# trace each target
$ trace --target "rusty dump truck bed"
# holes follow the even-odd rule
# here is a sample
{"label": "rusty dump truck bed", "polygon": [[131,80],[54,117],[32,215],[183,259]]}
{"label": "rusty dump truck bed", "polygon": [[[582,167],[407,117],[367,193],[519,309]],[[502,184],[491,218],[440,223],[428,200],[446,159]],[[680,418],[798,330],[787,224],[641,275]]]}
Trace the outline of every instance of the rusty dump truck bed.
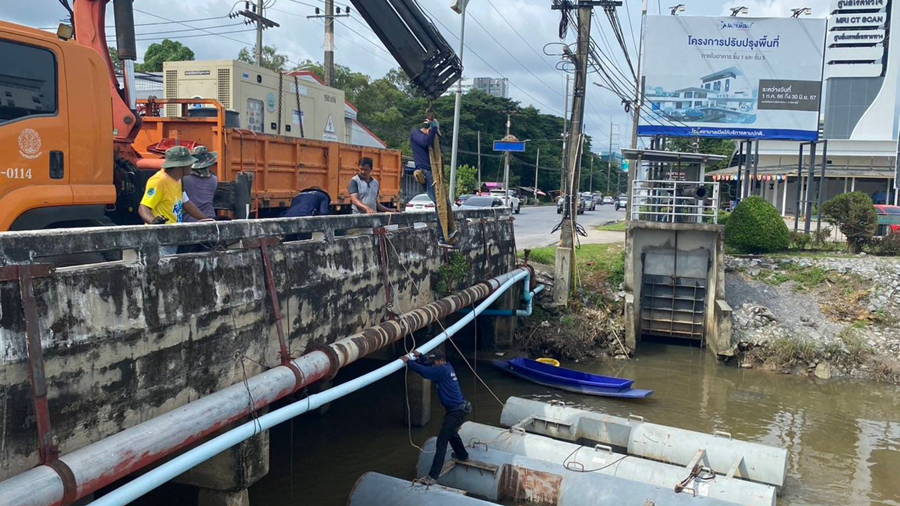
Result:
{"label": "rusty dump truck bed", "polygon": [[162,156],[151,149],[165,139],[176,139],[185,143],[195,142],[219,153],[217,176],[221,182],[234,182],[239,173],[253,173],[252,208],[262,216],[287,207],[300,190],[317,186],[327,191],[335,205],[339,208],[350,204],[348,189],[350,180],[356,173],[361,157],[370,157],[373,161],[373,175],[380,183],[380,201],[387,205],[399,203],[402,168],[401,152],[397,150],[371,148],[340,143],[256,133],[251,130],[225,127],[225,110],[216,100],[159,99],[157,104],[206,104],[217,107],[218,117],[207,118],[187,117],[166,117],[144,116],[142,128],[132,146],[144,160],[143,168],[149,168],[153,160]]}

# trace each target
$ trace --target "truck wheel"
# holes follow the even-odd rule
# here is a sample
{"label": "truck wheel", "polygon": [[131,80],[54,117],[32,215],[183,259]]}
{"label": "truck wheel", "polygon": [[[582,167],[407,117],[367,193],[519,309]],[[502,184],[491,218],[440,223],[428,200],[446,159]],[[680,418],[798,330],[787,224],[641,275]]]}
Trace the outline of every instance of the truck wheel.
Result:
{"label": "truck wheel", "polygon": [[515,214],[519,214],[521,209],[521,205],[517,207],[515,211]]}

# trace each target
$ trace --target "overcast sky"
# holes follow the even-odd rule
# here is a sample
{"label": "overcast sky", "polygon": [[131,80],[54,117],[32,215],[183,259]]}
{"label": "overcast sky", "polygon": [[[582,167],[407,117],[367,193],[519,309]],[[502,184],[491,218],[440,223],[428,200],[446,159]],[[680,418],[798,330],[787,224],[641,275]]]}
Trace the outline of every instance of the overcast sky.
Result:
{"label": "overcast sky", "polygon": [[[565,74],[555,69],[559,57],[544,55],[544,45],[558,42],[559,13],[550,9],[551,0],[471,0],[468,8],[464,64],[466,77],[488,76],[509,78],[511,98],[550,113],[563,115]],[[152,43],[166,37],[187,44],[195,53],[197,59],[234,59],[242,47],[252,47],[256,38],[251,27],[226,17],[233,7],[241,9],[244,3],[231,0],[134,0],[139,56]],[[321,20],[307,19],[316,6],[324,7],[324,0],[268,0],[270,7],[265,14],[282,26],[264,32],[264,45],[274,45],[295,63],[308,59],[322,61],[324,27]],[[336,23],[336,63],[379,78],[397,64],[351,7],[351,16]],[[594,138],[594,151],[608,150],[611,122],[619,126],[612,128],[614,149],[630,145],[631,119],[623,110],[618,97],[611,92],[592,85],[587,89],[586,132]],[[749,16],[788,16],[793,7],[812,7],[814,17],[825,17],[830,0],[745,0],[741,3],[717,0],[681,0],[686,6],[685,15],[727,15],[730,6],[744,5],[750,9]],[[66,13],[56,0],[0,0],[0,19],[33,27],[54,27]],[[449,8],[452,0],[419,0],[420,4],[450,44],[458,51],[459,16]],[[626,0],[618,10],[630,54],[636,66],[636,45],[640,29],[641,0]],[[630,75],[623,55],[602,12],[598,8],[591,34],[604,52],[610,47],[623,74]],[[649,0],[649,14],[666,13],[675,0]],[[336,0],[336,5],[346,8],[350,0]],[[560,53],[557,45],[548,47],[547,52]],[[107,25],[112,25],[112,11],[110,6]],[[191,26],[171,23],[166,20],[181,21]],[[589,74],[589,83],[598,79]],[[211,35],[207,32],[223,34],[227,37]],[[566,43],[575,41],[570,35]]]}

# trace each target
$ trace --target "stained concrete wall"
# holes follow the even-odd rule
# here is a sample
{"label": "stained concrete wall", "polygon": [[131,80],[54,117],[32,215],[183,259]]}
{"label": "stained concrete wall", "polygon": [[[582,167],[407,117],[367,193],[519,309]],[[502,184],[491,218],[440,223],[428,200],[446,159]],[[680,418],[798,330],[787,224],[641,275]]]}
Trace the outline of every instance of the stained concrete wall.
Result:
{"label": "stained concrete wall", "polygon": [[[315,232],[319,240],[288,242],[269,248],[291,353],[295,355],[382,321],[388,317],[378,237],[364,230],[363,235],[341,236],[348,229],[388,226],[387,265],[396,310],[405,311],[434,301],[439,268],[447,259],[447,251],[438,247],[434,213],[361,216],[336,216],[295,219],[257,220],[150,227],[123,227],[0,234],[0,266],[40,262],[43,257],[124,250],[124,260],[58,269],[52,276],[33,280],[49,389],[51,422],[63,454],[226,387],[262,371],[264,364],[277,364],[279,348],[259,247],[244,247],[249,239]],[[18,281],[0,281],[0,480],[38,464],[37,434],[27,371],[24,319]],[[457,213],[460,251],[472,265],[464,286],[510,271],[515,263],[513,227],[507,211],[489,210]],[[215,251],[160,257],[159,245],[201,243],[215,246]]]}
{"label": "stained concrete wall", "polygon": [[[724,307],[717,308],[717,301],[724,301],[725,290],[724,277],[724,227],[718,225],[682,223],[664,223],[630,220],[626,232],[625,284],[626,300],[626,346],[634,351],[642,333],[640,319],[642,276],[643,272],[662,275],[673,275],[672,266],[666,263],[664,258],[671,258],[664,255],[657,257],[653,253],[676,251],[678,256],[677,272],[679,276],[708,278],[704,318],[704,342],[715,355],[729,347],[731,335],[730,326],[722,326],[716,316],[724,311]],[[706,258],[710,258],[711,264],[707,277]]]}

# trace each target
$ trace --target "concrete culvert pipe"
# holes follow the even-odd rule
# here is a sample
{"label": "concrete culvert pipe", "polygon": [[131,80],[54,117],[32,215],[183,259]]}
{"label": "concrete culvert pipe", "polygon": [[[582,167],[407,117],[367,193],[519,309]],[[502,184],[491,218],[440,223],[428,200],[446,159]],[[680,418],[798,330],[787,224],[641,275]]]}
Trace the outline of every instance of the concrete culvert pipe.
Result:
{"label": "concrete culvert pipe", "polygon": [[372,472],[365,474],[356,482],[349,497],[348,506],[491,506],[492,503],[466,496],[462,491],[437,485],[427,487],[408,481]]}
{"label": "concrete culvert pipe", "polygon": [[510,427],[518,424],[528,432],[573,442],[583,439],[606,445],[627,449],[627,454],[683,466],[699,463],[718,473],[746,479],[779,487],[783,486],[787,472],[787,450],[758,443],[734,440],[726,433],[707,434],[646,422],[641,418],[624,418],[581,409],[514,397],[510,397],[505,404],[501,416],[501,426]]}
{"label": "concrete culvert pipe", "polygon": [[[683,467],[616,453],[607,447],[586,447],[541,436],[467,421],[461,428],[459,433],[465,444],[473,447],[486,446],[491,449],[560,464],[571,470],[593,470],[592,472],[672,490],[691,475],[690,470]],[[685,483],[683,493],[716,499],[746,506],[774,506],[776,502],[775,488],[768,485],[720,476],[716,476],[714,480],[691,479]]]}
{"label": "concrete culvert pipe", "polygon": [[[671,490],[601,474],[568,470],[563,465],[490,449],[480,446],[469,450],[469,460],[464,463],[456,463],[450,470],[446,463],[443,474],[438,480],[438,484],[466,491],[476,497],[492,501],[507,501],[522,506],[645,506],[651,504],[658,506],[734,506],[724,501],[682,493],[678,494]],[[426,443],[418,461],[417,476],[425,476],[430,468],[434,453],[436,438],[431,438]],[[449,457],[449,449],[445,459]]]}

